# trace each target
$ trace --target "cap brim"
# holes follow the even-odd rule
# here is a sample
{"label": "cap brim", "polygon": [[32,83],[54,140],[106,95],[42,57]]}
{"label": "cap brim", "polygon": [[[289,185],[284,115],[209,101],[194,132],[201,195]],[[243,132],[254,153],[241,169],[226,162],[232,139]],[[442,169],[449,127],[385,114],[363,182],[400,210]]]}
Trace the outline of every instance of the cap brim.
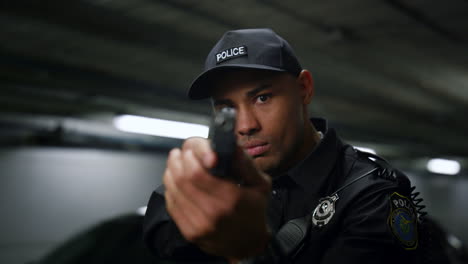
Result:
{"label": "cap brim", "polygon": [[203,99],[207,98],[211,96],[211,86],[209,85],[209,81],[215,74],[227,69],[254,69],[267,70],[272,71],[285,72],[285,70],[279,68],[271,67],[263,65],[251,64],[229,64],[227,65],[221,65],[207,70],[198,76],[192,83],[188,92],[188,97],[193,100]]}

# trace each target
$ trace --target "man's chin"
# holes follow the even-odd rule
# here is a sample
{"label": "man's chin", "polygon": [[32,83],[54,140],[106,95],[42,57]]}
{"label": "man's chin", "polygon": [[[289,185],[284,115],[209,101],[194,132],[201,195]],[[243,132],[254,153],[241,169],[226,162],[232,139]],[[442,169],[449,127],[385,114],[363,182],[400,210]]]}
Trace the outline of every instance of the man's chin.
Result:
{"label": "man's chin", "polygon": [[258,156],[252,157],[253,161],[257,168],[258,169],[268,174],[269,174],[274,171],[275,166],[273,166],[273,161],[272,163],[271,157],[268,157],[260,155]]}

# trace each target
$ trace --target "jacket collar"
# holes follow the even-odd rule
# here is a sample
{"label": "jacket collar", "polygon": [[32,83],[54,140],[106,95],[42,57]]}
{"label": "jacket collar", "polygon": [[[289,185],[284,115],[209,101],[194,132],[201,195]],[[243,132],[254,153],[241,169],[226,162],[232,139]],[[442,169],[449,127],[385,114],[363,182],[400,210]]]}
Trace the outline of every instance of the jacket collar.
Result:
{"label": "jacket collar", "polygon": [[288,171],[287,175],[294,183],[304,189],[315,194],[324,189],[325,188],[321,188],[326,182],[335,165],[343,143],[338,138],[334,129],[328,129],[326,120],[319,118],[312,118],[311,121],[318,131],[322,132],[323,136],[322,140],[318,143],[304,159]]}

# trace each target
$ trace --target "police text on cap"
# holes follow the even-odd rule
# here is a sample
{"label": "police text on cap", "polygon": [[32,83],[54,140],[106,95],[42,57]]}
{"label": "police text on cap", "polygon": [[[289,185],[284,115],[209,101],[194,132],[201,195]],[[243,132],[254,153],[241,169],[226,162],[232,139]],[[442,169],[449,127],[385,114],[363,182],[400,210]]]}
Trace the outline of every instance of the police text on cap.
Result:
{"label": "police text on cap", "polygon": [[217,64],[218,64],[224,61],[238,57],[247,55],[247,47],[245,46],[238,46],[240,47],[235,47],[228,49],[222,51],[216,54],[216,60]]}

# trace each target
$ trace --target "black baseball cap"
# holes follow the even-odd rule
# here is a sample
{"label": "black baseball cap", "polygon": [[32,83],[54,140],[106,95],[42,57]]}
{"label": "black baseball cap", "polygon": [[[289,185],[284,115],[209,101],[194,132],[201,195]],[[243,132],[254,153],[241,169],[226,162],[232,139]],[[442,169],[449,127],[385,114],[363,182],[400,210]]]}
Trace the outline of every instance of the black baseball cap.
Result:
{"label": "black baseball cap", "polygon": [[189,99],[203,99],[211,96],[210,79],[220,71],[228,69],[257,69],[291,73],[296,76],[303,70],[291,47],[288,42],[278,35],[273,30],[266,28],[260,29],[244,29],[229,31],[225,33],[212,49],[208,55],[205,63],[204,72],[199,75],[192,83],[188,93]]}

